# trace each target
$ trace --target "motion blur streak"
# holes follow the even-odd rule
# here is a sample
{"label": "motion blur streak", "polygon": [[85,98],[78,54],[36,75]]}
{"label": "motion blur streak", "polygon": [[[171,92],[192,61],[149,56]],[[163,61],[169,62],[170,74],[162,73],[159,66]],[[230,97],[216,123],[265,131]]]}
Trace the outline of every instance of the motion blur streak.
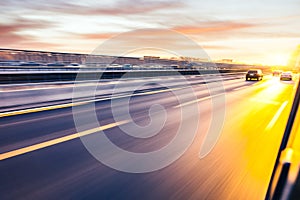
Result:
{"label": "motion blur streak", "polygon": [[[280,82],[278,78],[264,77],[264,81],[246,81],[242,79],[225,81],[224,86],[226,90],[226,111],[225,122],[220,139],[212,151],[204,159],[199,159],[199,151],[206,133],[211,124],[211,99],[207,97],[209,93],[204,85],[198,84],[193,86],[198,99],[206,98],[198,102],[200,119],[196,137],[193,143],[181,158],[167,167],[151,173],[139,174],[122,173],[107,167],[95,160],[87,151],[78,138],[0,161],[0,199],[7,199],[118,199],[241,199],[264,199],[267,188],[289,112],[294,85],[293,81]],[[0,154],[71,135],[75,132],[71,108],[64,108],[55,110],[32,113],[1,118],[0,131]],[[135,139],[123,134],[118,127],[112,127],[104,131],[108,138],[121,148],[134,152],[147,152],[156,150],[167,144],[174,136],[180,122],[180,106],[176,98],[168,92],[150,94],[132,97],[130,111],[135,123],[143,125],[149,122],[148,111],[150,106],[157,103],[165,107],[168,115],[165,126],[158,135],[145,139]],[[110,107],[110,101],[95,102],[100,125],[114,123]],[[273,126],[265,130],[285,101],[288,102]],[[182,95],[188,95],[183,87]]]}

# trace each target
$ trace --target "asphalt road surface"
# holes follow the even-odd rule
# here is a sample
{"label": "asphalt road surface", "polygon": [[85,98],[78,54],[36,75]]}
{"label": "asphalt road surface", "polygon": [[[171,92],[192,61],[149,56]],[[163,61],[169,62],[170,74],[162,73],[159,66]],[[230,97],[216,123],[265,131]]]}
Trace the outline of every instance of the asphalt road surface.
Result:
{"label": "asphalt road surface", "polygon": [[[199,126],[194,130],[196,134],[191,144],[180,158],[161,169],[146,173],[130,173],[119,171],[107,166],[93,156],[87,149],[80,138],[73,119],[74,115],[88,116],[91,110],[87,105],[78,105],[75,110],[70,107],[25,113],[18,113],[14,115],[0,118],[0,199],[183,199],[264,199],[267,188],[290,109],[295,85],[293,81],[282,82],[276,77],[269,76],[262,81],[246,81],[242,79],[228,80],[223,82],[225,94],[221,95],[222,88],[215,90],[204,84],[193,85],[194,94],[198,99],[191,98],[190,89],[183,87],[176,89],[177,95],[166,89],[149,90],[131,97],[129,103],[130,119],[126,118],[126,97],[121,97],[114,100],[100,100],[94,103],[100,127],[86,120],[86,132],[82,131],[80,136],[92,139],[96,134],[104,134],[116,145],[124,150],[139,154],[158,150],[169,144],[174,139],[182,123],[189,124],[192,129],[195,118]],[[121,127],[137,125],[141,127],[146,127],[141,135],[151,134],[151,117],[148,110],[158,104],[164,108],[164,113],[154,109],[152,117],[157,118],[164,121],[163,126],[159,131],[155,130],[157,134],[147,138],[136,138],[125,134]],[[208,134],[216,134],[220,127],[219,137],[212,149],[206,155],[198,156],[201,150],[207,141]],[[182,109],[191,109],[191,115],[182,114]],[[118,114],[121,121],[116,120],[113,113],[114,108]],[[123,164],[128,166],[137,164],[127,160]],[[118,159],[119,155],[110,155],[112,159]],[[99,133],[100,128],[104,133]]]}

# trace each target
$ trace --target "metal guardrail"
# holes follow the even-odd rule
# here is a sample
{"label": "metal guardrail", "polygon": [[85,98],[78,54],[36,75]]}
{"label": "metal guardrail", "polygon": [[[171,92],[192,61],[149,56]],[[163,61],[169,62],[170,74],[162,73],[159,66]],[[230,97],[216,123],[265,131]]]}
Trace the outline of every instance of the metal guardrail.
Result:
{"label": "metal guardrail", "polygon": [[97,72],[110,71],[118,71],[116,72],[123,71],[179,71],[188,71],[217,70],[230,70],[235,71],[246,70],[244,69],[221,68],[217,68],[211,69],[213,68],[205,69],[194,69],[176,68],[176,69],[168,67],[157,68],[141,67],[129,69],[116,68],[112,67],[103,68],[87,67],[86,66],[82,67],[26,67],[6,66],[0,66],[0,73],[13,72],[23,72],[27,73],[34,72],[57,72],[55,71],[62,72],[79,72],[77,71],[83,72],[87,71],[88,72],[93,71]]}

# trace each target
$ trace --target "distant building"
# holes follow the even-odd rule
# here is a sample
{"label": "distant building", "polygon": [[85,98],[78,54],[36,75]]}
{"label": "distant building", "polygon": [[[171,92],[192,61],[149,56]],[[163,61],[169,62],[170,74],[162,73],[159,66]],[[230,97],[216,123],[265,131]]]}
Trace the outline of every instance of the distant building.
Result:
{"label": "distant building", "polygon": [[35,62],[43,64],[52,63],[57,63],[57,62],[66,64],[75,63],[79,63],[81,64],[85,59],[86,55],[82,54],[70,53],[50,52],[41,51],[27,50],[6,49],[0,49],[0,62],[14,61],[25,62]]}
{"label": "distant building", "polygon": [[226,63],[233,63],[233,59],[223,59],[219,62]]}
{"label": "distant building", "polygon": [[76,62],[76,66],[84,65],[92,67],[101,67],[105,68],[111,65],[115,67],[118,66],[132,66],[131,68],[136,66],[140,66],[146,68],[159,68],[163,67],[168,68],[175,68],[174,66],[179,69],[215,69],[238,68],[249,68],[249,65],[245,65],[232,63],[233,59],[224,59],[220,62],[215,63],[210,61],[197,58],[187,57],[174,58],[168,59],[157,56],[131,57],[120,56],[98,55],[89,54],[69,53],[54,52],[40,51],[29,50],[7,49],[0,49],[0,65],[5,66],[20,66],[22,62],[24,66],[41,66],[39,65],[48,66],[75,66],[71,64]]}

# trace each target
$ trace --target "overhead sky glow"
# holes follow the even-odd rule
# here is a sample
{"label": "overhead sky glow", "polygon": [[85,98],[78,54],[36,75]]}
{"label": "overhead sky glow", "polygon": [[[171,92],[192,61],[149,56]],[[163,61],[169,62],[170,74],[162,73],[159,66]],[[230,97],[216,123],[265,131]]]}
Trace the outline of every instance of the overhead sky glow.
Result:
{"label": "overhead sky glow", "polygon": [[[67,52],[90,53],[104,41],[123,32],[146,28],[165,29],[173,30],[183,34],[192,39],[205,49],[208,54],[213,60],[228,59],[233,59],[238,62],[267,64],[272,65],[286,65],[290,54],[300,43],[300,0],[254,0],[250,1],[238,0],[155,0],[99,0],[72,0],[68,1],[56,0],[9,0],[0,2],[1,16],[0,27],[1,35],[0,40],[1,48],[9,48]],[[172,40],[161,40],[160,42],[172,43]],[[161,37],[158,33],[155,37]]]}

